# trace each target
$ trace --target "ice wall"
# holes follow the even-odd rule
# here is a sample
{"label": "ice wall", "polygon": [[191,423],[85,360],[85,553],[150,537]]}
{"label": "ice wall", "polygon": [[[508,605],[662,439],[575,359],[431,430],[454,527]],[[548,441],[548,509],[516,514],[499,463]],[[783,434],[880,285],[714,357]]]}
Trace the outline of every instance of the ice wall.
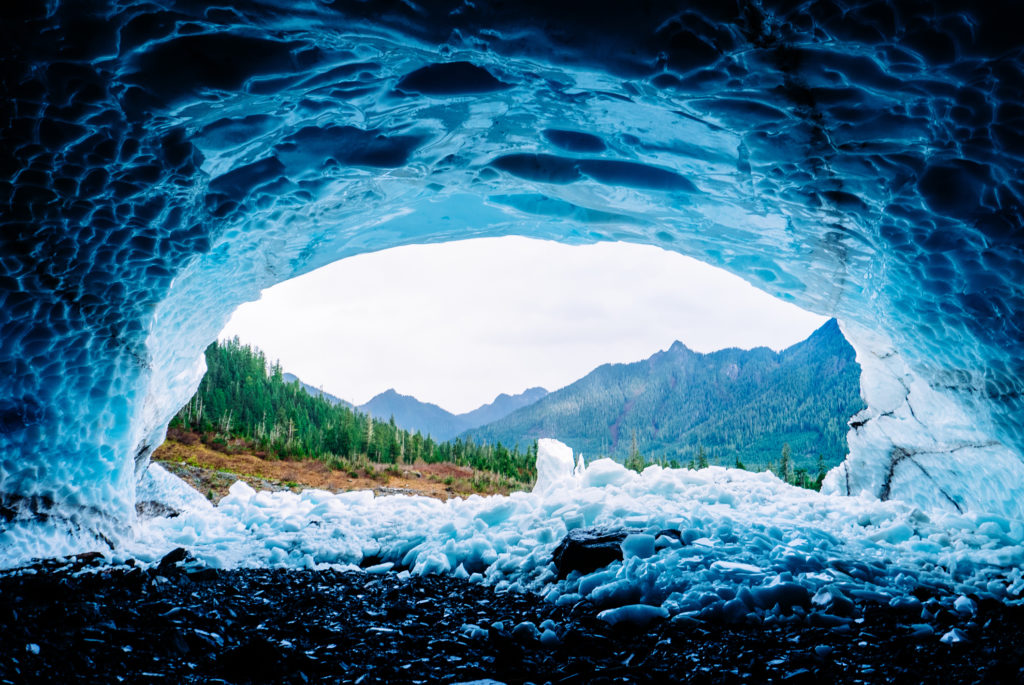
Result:
{"label": "ice wall", "polygon": [[223,7],[171,0],[163,3],[55,2],[6,4],[0,11],[0,37],[4,46],[0,260],[0,487],[3,518],[59,521],[117,536],[132,515],[135,477],[202,373],[201,352],[239,303],[256,298],[260,289],[348,255],[407,243],[514,234],[572,242],[620,240],[654,244],[729,269],[769,292],[841,320],[864,365],[868,411],[855,422],[850,460],[828,478],[829,490],[911,500],[929,506],[1024,514],[1022,360],[1021,156],[1024,152],[1020,9],[977,3],[807,1],[602,3],[334,2],[239,2]]}

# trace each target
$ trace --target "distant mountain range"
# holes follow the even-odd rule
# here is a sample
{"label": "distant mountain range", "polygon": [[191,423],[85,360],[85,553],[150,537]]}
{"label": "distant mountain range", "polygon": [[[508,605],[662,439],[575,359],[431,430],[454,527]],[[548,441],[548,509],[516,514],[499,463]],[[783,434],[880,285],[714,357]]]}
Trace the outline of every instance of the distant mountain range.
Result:
{"label": "distant mountain range", "polygon": [[[778,353],[764,346],[750,350],[731,348],[705,354],[694,352],[680,342],[637,363],[603,365],[570,385],[551,393],[542,388],[532,388],[517,395],[500,394],[492,403],[460,415],[389,389],[356,408],[386,422],[393,416],[398,427],[445,441],[457,436],[470,438],[475,442],[525,447],[539,437],[555,437],[591,458],[608,455],[623,460],[635,448],[648,459],[664,459],[684,465],[697,458],[701,447],[711,463],[733,465],[738,457],[749,467],[763,467],[770,461],[778,462],[783,444],[790,444],[794,466],[815,471],[819,454],[830,467],[845,458],[847,421],[864,406],[859,394],[860,369],[853,350],[842,335],[835,320],[830,320],[806,339]],[[333,403],[349,404],[305,383],[308,393],[324,396]],[[285,380],[299,380],[288,373]]]}
{"label": "distant mountain range", "polygon": [[431,435],[435,440],[446,441],[464,432],[498,420],[523,407],[533,404],[548,394],[547,389],[535,387],[516,395],[500,394],[490,403],[464,414],[454,414],[434,404],[422,402],[414,397],[400,394],[391,389],[379,394],[366,403],[356,408],[382,421],[394,417],[396,425],[406,430]]}
{"label": "distant mountain range", "polygon": [[282,379],[287,383],[298,382],[307,393],[315,397],[323,397],[332,404],[357,409],[379,420],[388,421],[393,417],[398,427],[411,432],[419,431],[425,436],[429,434],[436,441],[446,441],[464,432],[501,419],[516,410],[534,403],[548,394],[546,389],[539,387],[530,388],[517,395],[499,394],[494,401],[464,414],[454,414],[434,404],[423,402],[411,396],[400,394],[393,389],[389,389],[377,395],[366,403],[357,407],[346,401],[305,382],[293,374],[285,372]]}
{"label": "distant mountain range", "polygon": [[630,453],[635,435],[637,450],[649,459],[663,458],[687,465],[702,446],[711,463],[734,464],[738,456],[748,467],[764,466],[769,461],[778,461],[784,442],[790,444],[794,465],[815,472],[819,453],[830,467],[846,456],[847,420],[864,407],[859,394],[859,370],[853,350],[842,335],[835,320],[830,320],[805,340],[779,353],[764,347],[747,350],[732,348],[705,354],[694,352],[680,342],[637,363],[603,365],[574,383],[485,426],[466,432],[475,442],[525,445],[540,437],[555,437],[591,458],[603,455],[623,459]]}

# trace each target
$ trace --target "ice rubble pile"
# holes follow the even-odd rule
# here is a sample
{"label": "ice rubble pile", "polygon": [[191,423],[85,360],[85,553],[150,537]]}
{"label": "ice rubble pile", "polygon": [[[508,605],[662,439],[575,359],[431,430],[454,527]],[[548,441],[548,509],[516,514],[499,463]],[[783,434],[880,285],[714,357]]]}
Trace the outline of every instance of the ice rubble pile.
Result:
{"label": "ice rubble pile", "polygon": [[[988,515],[940,514],[934,518],[908,505],[863,498],[835,498],[788,486],[770,474],[712,467],[698,471],[664,469],[652,465],[639,475],[606,458],[574,467],[570,448],[551,440],[541,440],[538,461],[539,480],[533,492],[443,501],[417,496],[375,496],[368,491],[333,494],[321,491],[258,493],[239,481],[216,508],[199,498],[176,518],[156,518],[140,523],[136,543],[118,554],[155,562],[174,547],[185,547],[203,564],[221,568],[259,566],[298,568],[363,565],[368,573],[449,574],[502,588],[533,591],[558,604],[572,604],[584,598],[607,611],[605,619],[641,622],[652,617],[684,614],[740,620],[829,612],[831,625],[850,621],[853,603],[867,600],[915,605],[911,592],[920,587],[939,595],[1012,600],[1024,593],[1024,522]],[[574,572],[559,581],[550,557],[568,530],[597,526],[637,528],[622,544],[625,560],[585,575]],[[153,466],[162,484],[174,479]]]}
{"label": "ice rubble pile", "polygon": [[238,304],[257,297],[260,289],[348,255],[407,243],[514,234],[572,242],[624,239],[681,251],[736,272],[760,287],[841,321],[859,355],[869,410],[857,419],[850,461],[827,483],[831,491],[909,499],[923,507],[1024,516],[1024,256],[1021,252],[1024,71],[1019,31],[1024,10],[1001,3],[859,0],[737,2],[654,0],[641,12],[619,2],[386,3],[255,0],[227,8],[175,0],[159,3],[57,1],[7,4],[0,19],[6,56],[0,216],[0,504],[19,521],[41,520],[118,539],[132,518],[134,484],[174,412],[194,391],[202,372],[202,352]]}

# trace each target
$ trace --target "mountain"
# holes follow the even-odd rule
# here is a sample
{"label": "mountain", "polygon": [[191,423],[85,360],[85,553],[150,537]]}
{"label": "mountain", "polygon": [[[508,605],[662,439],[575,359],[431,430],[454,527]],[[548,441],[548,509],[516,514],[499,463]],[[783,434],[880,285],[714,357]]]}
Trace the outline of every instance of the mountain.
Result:
{"label": "mountain", "polygon": [[835,320],[830,320],[805,340],[777,353],[766,347],[745,350],[730,348],[702,355],[679,342],[639,363],[602,365],[576,382],[502,418],[465,434],[478,442],[525,445],[540,437],[554,437],[593,458],[602,455],[624,459],[631,451],[634,434],[639,452],[649,459],[662,458],[684,464],[698,457],[698,445],[703,447],[711,463],[733,465],[738,457],[750,468],[779,460],[782,444],[790,444],[794,465],[816,471],[819,453],[829,466],[839,462],[846,454],[847,420],[864,406],[859,394],[859,370],[852,347],[844,339]]}
{"label": "mountain", "polygon": [[282,378],[285,383],[299,382],[300,385],[306,392],[314,397],[322,397],[335,406],[340,405],[350,408],[354,408],[352,404],[320,389],[303,382],[298,377],[293,374],[286,372],[282,374]]}
{"label": "mountain", "polygon": [[500,419],[512,412],[535,402],[548,394],[544,388],[534,387],[517,395],[499,394],[493,402],[466,413],[456,415],[434,404],[422,402],[414,397],[401,394],[392,389],[379,394],[358,408],[380,420],[387,420],[393,416],[398,427],[410,431],[418,431],[440,441],[448,440],[463,432]]}
{"label": "mountain", "polygon": [[480,407],[474,410],[457,416],[466,424],[465,430],[478,427],[496,421],[521,408],[536,402],[548,394],[547,390],[541,387],[532,387],[517,395],[499,394],[492,403]]}
{"label": "mountain", "polygon": [[380,420],[387,420],[394,416],[396,425],[410,431],[418,431],[425,435],[429,434],[436,440],[447,440],[466,429],[457,416],[434,404],[422,402],[414,397],[400,394],[391,388],[374,397],[358,409]]}

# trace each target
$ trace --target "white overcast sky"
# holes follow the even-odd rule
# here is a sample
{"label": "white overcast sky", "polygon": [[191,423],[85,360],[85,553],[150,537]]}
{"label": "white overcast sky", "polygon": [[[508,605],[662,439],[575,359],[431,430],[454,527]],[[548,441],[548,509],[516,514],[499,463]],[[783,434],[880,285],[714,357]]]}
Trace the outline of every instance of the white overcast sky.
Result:
{"label": "white overcast sky", "polygon": [[459,414],[491,401],[500,392],[514,394],[537,385],[553,390],[571,383],[603,363],[641,360],[679,340],[695,351],[708,352],[722,348],[767,346],[779,350],[803,339],[826,320],[770,296],[729,273],[675,253],[648,246],[620,243],[573,246],[516,237],[508,237],[396,248],[349,258],[264,291],[261,300],[238,308],[222,334],[259,347],[303,380],[358,405],[390,387]]}

